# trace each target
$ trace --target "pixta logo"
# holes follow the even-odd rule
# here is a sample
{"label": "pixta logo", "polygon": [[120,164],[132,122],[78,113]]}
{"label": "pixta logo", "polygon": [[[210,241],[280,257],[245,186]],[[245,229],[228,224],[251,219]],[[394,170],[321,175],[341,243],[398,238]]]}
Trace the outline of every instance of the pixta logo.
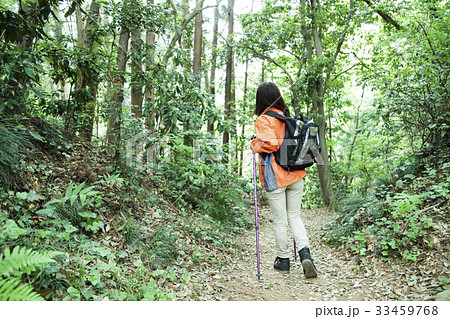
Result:
{"label": "pixta logo", "polygon": [[137,134],[128,140],[126,146],[126,162],[128,166],[147,173],[151,174],[158,165],[164,164],[164,160],[157,160],[163,158],[160,151],[164,151],[163,147],[167,142],[167,138],[161,138],[158,133],[151,132],[147,130],[145,130]]}

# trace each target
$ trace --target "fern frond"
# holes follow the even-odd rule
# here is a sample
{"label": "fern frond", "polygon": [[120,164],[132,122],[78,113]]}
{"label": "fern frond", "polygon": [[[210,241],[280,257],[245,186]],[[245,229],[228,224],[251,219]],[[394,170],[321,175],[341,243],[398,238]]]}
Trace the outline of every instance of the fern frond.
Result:
{"label": "fern frond", "polygon": [[45,299],[41,296],[35,292],[31,286],[21,284],[20,279],[15,277],[11,277],[6,279],[0,280],[0,301],[44,301]]}
{"label": "fern frond", "polygon": [[28,273],[36,269],[36,266],[53,262],[55,262],[52,258],[63,253],[59,252],[39,252],[30,250],[24,247],[16,246],[11,253],[9,247],[6,247],[3,257],[0,257],[0,276],[9,276],[12,271],[16,270]]}

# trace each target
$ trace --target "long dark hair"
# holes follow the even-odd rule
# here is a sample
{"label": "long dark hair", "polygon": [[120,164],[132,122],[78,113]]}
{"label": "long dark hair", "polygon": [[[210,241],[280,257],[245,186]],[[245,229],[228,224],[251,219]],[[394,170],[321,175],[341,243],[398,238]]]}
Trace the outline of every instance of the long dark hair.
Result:
{"label": "long dark hair", "polygon": [[279,89],[274,83],[270,82],[264,82],[257,88],[256,99],[255,111],[254,113],[258,116],[262,114],[267,107],[271,106],[283,111],[283,110],[287,108]]}

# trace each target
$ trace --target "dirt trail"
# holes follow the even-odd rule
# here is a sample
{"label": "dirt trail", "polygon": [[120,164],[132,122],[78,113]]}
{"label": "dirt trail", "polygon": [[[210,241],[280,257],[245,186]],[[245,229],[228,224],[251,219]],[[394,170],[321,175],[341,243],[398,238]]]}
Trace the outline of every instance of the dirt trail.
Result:
{"label": "dirt trail", "polygon": [[[377,259],[362,260],[356,257],[348,255],[341,249],[327,247],[320,239],[318,233],[320,229],[330,218],[331,214],[323,210],[303,210],[302,217],[310,237],[311,253],[319,273],[318,278],[308,279],[304,278],[303,272],[299,259],[291,258],[291,270],[289,274],[281,274],[273,269],[274,253],[274,242],[270,212],[266,207],[260,210],[260,256],[262,277],[258,281],[257,276],[255,240],[255,232],[254,228],[243,233],[236,240],[238,247],[222,268],[212,272],[200,283],[207,289],[202,289],[200,300],[227,300],[260,301],[264,300],[283,301],[303,300],[310,301],[334,301],[347,300],[352,301],[375,300],[381,301],[394,300],[426,300],[427,296],[425,291],[421,291],[420,282],[410,282],[413,278],[407,275],[403,266],[382,262]],[[418,298],[419,291],[421,299]]]}

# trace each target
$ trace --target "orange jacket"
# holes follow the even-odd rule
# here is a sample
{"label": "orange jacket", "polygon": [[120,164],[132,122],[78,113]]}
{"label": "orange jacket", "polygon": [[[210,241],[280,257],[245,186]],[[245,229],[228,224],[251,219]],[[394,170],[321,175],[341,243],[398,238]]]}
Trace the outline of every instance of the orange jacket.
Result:
{"label": "orange jacket", "polygon": [[[254,152],[259,154],[259,171],[260,181],[264,190],[269,191],[288,186],[298,181],[306,176],[305,170],[292,171],[288,172],[275,162],[275,157],[272,153],[277,151],[280,147],[285,135],[285,123],[282,121],[268,115],[264,115],[267,109],[255,120],[255,125],[256,139],[251,140],[251,147]],[[282,115],[284,115],[282,111],[275,108],[270,109]]]}

